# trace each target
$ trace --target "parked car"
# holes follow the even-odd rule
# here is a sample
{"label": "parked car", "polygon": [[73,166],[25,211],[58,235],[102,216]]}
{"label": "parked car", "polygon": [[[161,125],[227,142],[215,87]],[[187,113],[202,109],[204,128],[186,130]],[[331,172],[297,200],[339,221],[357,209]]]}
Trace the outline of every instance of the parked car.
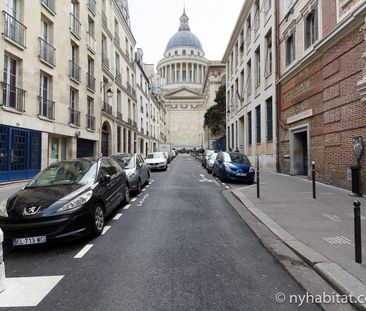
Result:
{"label": "parked car", "polygon": [[205,150],[205,151],[202,158],[202,165],[205,169],[206,168],[207,162],[211,154],[215,152],[214,150]]}
{"label": "parked car", "polygon": [[86,158],[59,162],[50,165],[36,176],[22,189],[0,203],[0,225],[6,239],[12,241],[13,246],[48,243],[61,239],[72,239],[91,234],[96,236],[102,233],[105,222],[105,217],[122,204],[126,204],[129,200],[129,192],[126,173],[122,170],[116,161],[110,158],[104,157],[97,159]]}
{"label": "parked car", "polygon": [[243,154],[239,152],[218,152],[213,168],[212,174],[219,177],[221,181],[232,180],[241,181],[245,181],[250,184],[254,184],[254,178],[255,172],[248,158]]}
{"label": "parked car", "polygon": [[168,164],[167,158],[164,156],[163,152],[155,152],[153,153],[148,153],[147,157],[145,161],[145,162],[148,166],[150,170],[157,170],[161,169],[163,170],[167,170]]}
{"label": "parked car", "polygon": [[212,173],[213,165],[214,165],[217,154],[217,153],[213,152],[215,153],[211,153],[208,160],[207,159],[206,168],[208,173]]}
{"label": "parked car", "polygon": [[130,191],[134,191],[138,194],[141,193],[142,186],[148,183],[150,178],[150,171],[143,158],[140,154],[119,154],[111,157],[116,160],[121,167],[125,171],[128,178],[128,182]]}
{"label": "parked car", "polygon": [[167,152],[162,152],[167,161],[168,165],[171,161],[171,155]]}

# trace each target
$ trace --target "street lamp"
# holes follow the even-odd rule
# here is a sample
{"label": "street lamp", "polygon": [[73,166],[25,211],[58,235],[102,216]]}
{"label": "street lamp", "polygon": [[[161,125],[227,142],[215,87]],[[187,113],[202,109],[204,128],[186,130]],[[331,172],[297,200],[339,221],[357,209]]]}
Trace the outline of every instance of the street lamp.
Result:
{"label": "street lamp", "polygon": [[109,82],[101,82],[101,90],[105,91],[106,94],[108,98],[111,98],[112,97],[114,93],[112,88],[112,84]]}

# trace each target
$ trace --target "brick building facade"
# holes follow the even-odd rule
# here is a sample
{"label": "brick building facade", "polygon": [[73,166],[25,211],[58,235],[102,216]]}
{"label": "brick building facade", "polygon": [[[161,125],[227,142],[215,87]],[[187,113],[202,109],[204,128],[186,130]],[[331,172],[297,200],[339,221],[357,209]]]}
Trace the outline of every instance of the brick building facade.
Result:
{"label": "brick building facade", "polygon": [[[364,1],[339,1],[336,6],[334,1],[322,0],[324,1],[300,1],[290,8],[281,8],[279,30],[280,49],[279,112],[279,147],[278,162],[280,171],[292,175],[311,175],[311,162],[315,160],[318,180],[349,189],[351,188],[350,172],[349,167],[356,164],[356,159],[353,153],[352,138],[356,136],[363,136],[366,140],[366,103],[361,101],[361,95],[357,85],[363,78],[364,61],[363,56],[366,50],[364,28],[366,8]],[[366,156],[361,161],[361,176],[362,192],[366,194]],[[315,30],[316,32],[310,39],[311,44],[307,46],[307,36]],[[310,19],[314,29],[308,27],[309,17],[312,13],[316,19]]]}

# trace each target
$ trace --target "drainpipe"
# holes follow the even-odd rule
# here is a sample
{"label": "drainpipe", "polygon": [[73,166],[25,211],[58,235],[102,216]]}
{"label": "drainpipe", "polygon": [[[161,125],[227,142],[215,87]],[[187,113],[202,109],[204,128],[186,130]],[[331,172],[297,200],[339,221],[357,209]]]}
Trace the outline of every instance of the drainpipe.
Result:
{"label": "drainpipe", "polygon": [[0,293],[5,290],[5,283],[4,285],[5,279],[5,268],[3,260],[3,251],[2,247],[3,237],[3,233],[1,229],[0,230]]}
{"label": "drainpipe", "polygon": [[280,136],[279,132],[280,126],[280,102],[281,98],[280,93],[280,85],[276,82],[279,80],[280,64],[280,53],[279,30],[279,16],[280,0],[276,0],[274,9],[275,15],[275,39],[276,61],[275,72],[276,88],[275,86],[276,92],[276,113],[277,117],[276,128],[276,169],[278,173],[280,170]]}

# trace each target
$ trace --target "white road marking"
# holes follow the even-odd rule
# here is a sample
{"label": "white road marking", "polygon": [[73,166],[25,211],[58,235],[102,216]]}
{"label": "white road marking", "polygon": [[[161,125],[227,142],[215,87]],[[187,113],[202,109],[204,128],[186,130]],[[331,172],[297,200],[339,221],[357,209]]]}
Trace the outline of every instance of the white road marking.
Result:
{"label": "white road marking", "polygon": [[202,174],[200,174],[200,175],[202,179],[199,180],[199,182],[209,182],[210,183],[214,181],[210,179],[208,179]]}
{"label": "white road marking", "polygon": [[141,190],[143,191],[143,192],[147,190],[145,188]]}
{"label": "white road marking", "polygon": [[88,244],[84,246],[83,249],[82,249],[73,257],[76,258],[82,258],[93,246],[93,244]]}
{"label": "white road marking", "polygon": [[229,186],[225,186],[225,188],[229,189]]}
{"label": "white road marking", "polygon": [[226,185],[227,184],[222,182],[222,185]]}
{"label": "white road marking", "polygon": [[125,210],[130,209],[128,208],[132,205],[130,204],[129,204],[124,207],[122,208],[125,209],[127,209]]}
{"label": "white road marking", "polygon": [[55,276],[22,277],[12,278],[5,278],[5,289],[0,295],[0,307],[30,307],[37,306],[43,299],[59,282],[64,276],[62,275],[57,275]]}
{"label": "white road marking", "polygon": [[141,193],[136,196],[140,197],[142,194]]}
{"label": "white road marking", "polygon": [[124,214],[121,213],[119,213],[115,215],[113,219],[113,220],[117,220]]}
{"label": "white road marking", "polygon": [[339,217],[335,215],[331,215],[324,213],[322,213],[323,216],[333,221],[337,221],[341,222],[341,221],[340,217]]}
{"label": "white road marking", "polygon": [[138,199],[134,198],[129,201],[133,202],[137,200]]}
{"label": "white road marking", "polygon": [[212,181],[218,186],[220,186],[220,184],[215,180]]}
{"label": "white road marking", "polygon": [[352,241],[346,237],[342,236],[334,236],[336,237],[331,237],[323,238],[323,240],[324,240],[331,244],[351,244]]}
{"label": "white road marking", "polygon": [[110,226],[105,226],[103,229],[103,230],[101,234],[102,235],[103,235],[112,227]]}
{"label": "white road marking", "polygon": [[147,188],[149,188],[149,185],[144,186]]}

